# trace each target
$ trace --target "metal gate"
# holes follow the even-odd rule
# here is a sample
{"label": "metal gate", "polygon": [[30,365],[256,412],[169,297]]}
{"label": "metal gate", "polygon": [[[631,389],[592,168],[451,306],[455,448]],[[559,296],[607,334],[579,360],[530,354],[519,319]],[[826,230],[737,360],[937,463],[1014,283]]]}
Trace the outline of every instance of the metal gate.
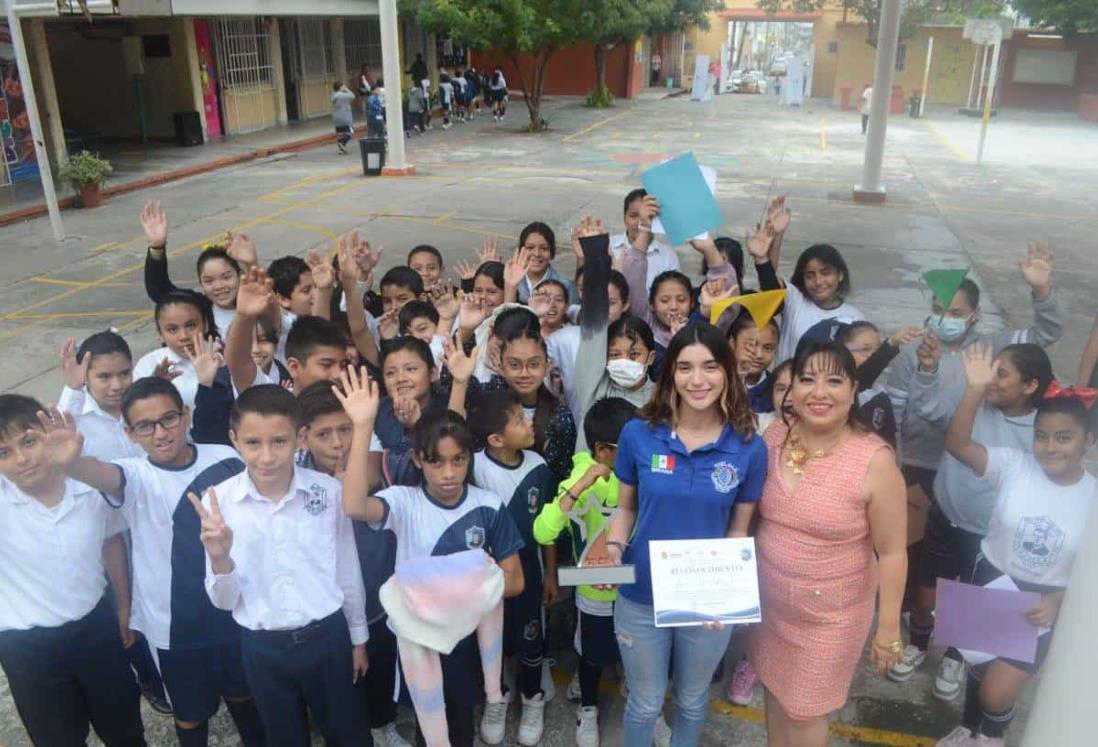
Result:
{"label": "metal gate", "polygon": [[266,20],[259,18],[220,18],[214,20],[216,51],[220,66],[221,99],[227,134],[240,134],[262,130],[277,123],[277,105],[274,93],[274,79],[271,61],[270,32]]}

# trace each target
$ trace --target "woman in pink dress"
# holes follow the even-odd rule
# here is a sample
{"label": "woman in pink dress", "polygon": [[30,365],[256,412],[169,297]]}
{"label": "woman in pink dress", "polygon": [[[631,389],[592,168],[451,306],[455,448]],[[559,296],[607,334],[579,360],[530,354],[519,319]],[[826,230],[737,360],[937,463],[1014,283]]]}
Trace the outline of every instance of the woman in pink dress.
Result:
{"label": "woman in pink dress", "polygon": [[757,539],[762,615],[748,654],[766,691],[766,715],[770,747],[824,747],[828,741],[828,715],[843,706],[876,611],[878,622],[870,653],[880,675],[901,656],[900,611],[906,575],[906,497],[904,483],[889,446],[857,421],[855,364],[849,351],[834,343],[817,343],[805,346],[794,359],[793,384],[787,395],[794,409],[786,422],[776,421],[765,435],[769,456],[769,468],[761,502]]}

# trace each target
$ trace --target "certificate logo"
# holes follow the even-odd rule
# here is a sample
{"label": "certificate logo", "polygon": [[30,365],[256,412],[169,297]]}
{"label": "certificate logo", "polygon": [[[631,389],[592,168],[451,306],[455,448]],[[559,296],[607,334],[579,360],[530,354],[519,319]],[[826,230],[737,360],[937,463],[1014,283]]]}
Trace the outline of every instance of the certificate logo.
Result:
{"label": "certificate logo", "polygon": [[675,458],[671,455],[659,455],[653,454],[651,464],[651,470],[653,473],[668,474],[673,474],[675,463]]}
{"label": "certificate logo", "polygon": [[722,461],[715,464],[712,471],[711,477],[714,488],[717,492],[724,493],[728,493],[739,484],[739,473],[737,467],[727,462]]}
{"label": "certificate logo", "polygon": [[747,547],[743,547],[740,551],[740,557],[743,562],[748,562],[752,559],[753,555],[751,548]]}

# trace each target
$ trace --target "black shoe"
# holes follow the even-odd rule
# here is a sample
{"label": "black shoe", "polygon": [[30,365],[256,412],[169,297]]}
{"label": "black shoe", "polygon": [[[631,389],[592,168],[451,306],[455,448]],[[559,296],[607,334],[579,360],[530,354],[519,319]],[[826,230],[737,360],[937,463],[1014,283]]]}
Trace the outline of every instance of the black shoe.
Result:
{"label": "black shoe", "polygon": [[160,714],[167,715],[173,715],[173,710],[168,701],[153,688],[142,688],[142,695],[153,710]]}

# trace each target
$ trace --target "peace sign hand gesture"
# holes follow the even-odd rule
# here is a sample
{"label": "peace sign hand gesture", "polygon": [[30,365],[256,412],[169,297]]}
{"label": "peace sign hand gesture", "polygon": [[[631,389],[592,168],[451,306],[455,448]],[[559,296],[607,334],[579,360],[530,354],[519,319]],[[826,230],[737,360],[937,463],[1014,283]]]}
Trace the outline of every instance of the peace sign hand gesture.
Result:
{"label": "peace sign hand gesture", "polygon": [[211,560],[214,572],[220,575],[232,571],[230,556],[233,537],[232,530],[223,520],[214,488],[210,486],[205,493],[209,499],[210,509],[206,509],[201,500],[194,492],[188,492],[187,496],[200,518],[200,540]]}

